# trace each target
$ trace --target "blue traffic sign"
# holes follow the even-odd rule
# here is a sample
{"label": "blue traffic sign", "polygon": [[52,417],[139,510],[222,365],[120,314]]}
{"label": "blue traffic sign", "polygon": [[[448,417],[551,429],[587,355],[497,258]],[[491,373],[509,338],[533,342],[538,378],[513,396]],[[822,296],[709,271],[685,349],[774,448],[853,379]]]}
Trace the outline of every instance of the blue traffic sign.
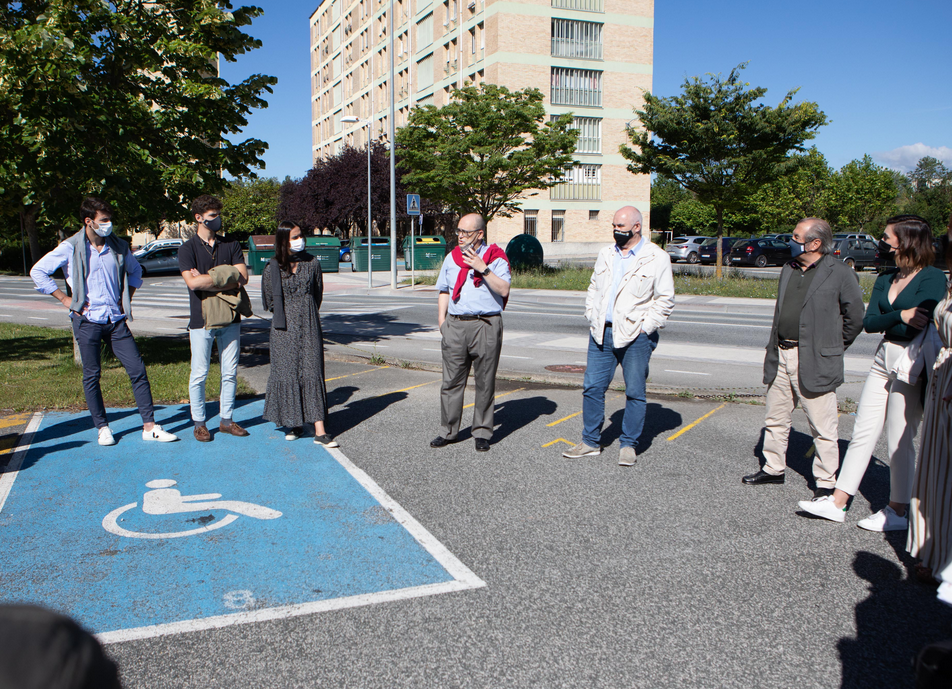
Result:
{"label": "blue traffic sign", "polygon": [[304,439],[292,443],[261,417],[264,401],[254,400],[238,408],[235,419],[253,433],[246,439],[218,433],[208,445],[192,441],[188,406],[157,409],[157,421],[184,439],[167,444],[142,442],[138,415],[132,410],[110,410],[111,427],[119,443],[112,448],[97,445],[88,414],[51,413],[35,419],[29,446],[13,459],[7,473],[0,476],[0,523],[3,527],[3,547],[0,551],[4,601],[33,602],[71,615],[107,642],[184,632],[483,586],[483,582],[463,565],[340,451],[323,449]]}
{"label": "blue traffic sign", "polygon": [[421,209],[420,194],[407,194],[407,214],[413,216],[421,214]]}

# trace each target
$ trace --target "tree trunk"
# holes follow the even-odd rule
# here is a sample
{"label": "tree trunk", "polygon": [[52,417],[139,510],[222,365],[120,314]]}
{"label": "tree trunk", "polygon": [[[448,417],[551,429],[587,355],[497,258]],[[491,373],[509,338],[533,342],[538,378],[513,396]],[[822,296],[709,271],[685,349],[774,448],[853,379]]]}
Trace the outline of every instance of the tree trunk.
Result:
{"label": "tree trunk", "polygon": [[41,257],[36,221],[39,209],[35,203],[29,205],[20,207],[20,218],[24,231],[28,238],[30,247],[31,259],[30,267],[36,263]]}
{"label": "tree trunk", "polygon": [[719,207],[716,209],[717,217],[716,253],[716,279],[722,279],[723,252],[722,240],[723,234],[723,209]]}

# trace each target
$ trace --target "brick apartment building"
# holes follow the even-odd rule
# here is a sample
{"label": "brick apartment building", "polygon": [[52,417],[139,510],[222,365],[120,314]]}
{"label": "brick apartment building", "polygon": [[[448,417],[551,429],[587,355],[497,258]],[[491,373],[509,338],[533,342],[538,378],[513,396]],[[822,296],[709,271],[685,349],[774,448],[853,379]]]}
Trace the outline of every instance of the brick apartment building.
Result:
{"label": "brick apartment building", "polygon": [[[491,222],[489,240],[503,244],[519,232],[532,233],[542,242],[547,256],[590,252],[592,242],[603,244],[610,239],[610,216],[619,207],[631,203],[643,211],[647,227],[650,189],[649,177],[630,174],[617,148],[626,141],[625,129],[642,103],[642,90],[651,90],[653,51],[653,0],[393,0],[396,128],[405,125],[411,107],[447,104],[451,90],[468,82],[500,84],[514,90],[533,86],[544,92],[546,112],[553,116],[573,112],[580,135],[574,165],[559,185],[524,199],[521,214]],[[385,140],[389,129],[390,48],[389,27],[391,0],[324,0],[310,18],[313,159],[335,154],[345,144],[363,148],[369,135],[366,120],[372,117],[370,136]],[[363,123],[342,123],[344,117],[359,117]]]}

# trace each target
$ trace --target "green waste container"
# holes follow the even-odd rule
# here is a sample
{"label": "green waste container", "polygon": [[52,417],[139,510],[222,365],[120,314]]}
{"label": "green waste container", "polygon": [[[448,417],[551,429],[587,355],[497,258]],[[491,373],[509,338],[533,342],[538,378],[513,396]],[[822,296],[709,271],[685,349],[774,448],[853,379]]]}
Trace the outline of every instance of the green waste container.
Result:
{"label": "green waste container", "polygon": [[[423,270],[440,269],[446,254],[446,244],[443,237],[422,235],[414,237],[408,236],[404,238],[403,247],[406,269]],[[410,251],[410,241],[413,241],[413,252]]]}
{"label": "green waste container", "polygon": [[248,255],[247,259],[249,268],[252,275],[261,275],[266,265],[275,254],[275,239],[274,235],[252,235],[248,240]]}
{"label": "green waste container", "polygon": [[527,234],[519,234],[511,239],[505,250],[507,256],[513,269],[529,269],[541,266],[544,262],[543,247],[537,238]]}
{"label": "green waste container", "polygon": [[340,248],[341,244],[340,239],[334,236],[314,236],[305,238],[307,251],[318,258],[323,272],[330,272],[334,273],[339,272],[340,252]]}
{"label": "green waste container", "polygon": [[[390,253],[390,239],[386,237],[371,237],[372,243],[370,249],[370,267],[372,271],[387,271],[391,270]],[[351,242],[352,272],[366,272],[368,268],[368,260],[367,237],[354,237]]]}

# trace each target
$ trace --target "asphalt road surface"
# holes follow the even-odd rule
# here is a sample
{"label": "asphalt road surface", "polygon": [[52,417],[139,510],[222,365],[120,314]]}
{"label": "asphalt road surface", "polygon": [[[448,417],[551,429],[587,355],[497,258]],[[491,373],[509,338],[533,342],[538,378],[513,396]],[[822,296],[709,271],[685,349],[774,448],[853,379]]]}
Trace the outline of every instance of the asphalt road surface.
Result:
{"label": "asphalt road surface", "polygon": [[[854,524],[889,498],[882,444],[843,525],[798,515],[796,501],[810,496],[810,438],[805,416],[795,412],[786,485],[744,487],[739,478],[757,467],[763,406],[652,396],[637,466],[627,469],[616,465],[623,396],[609,394],[603,455],[572,462],[560,453],[581,436],[580,391],[510,380],[499,382],[493,449],[477,454],[466,431],[457,443],[435,451],[427,444],[438,432],[438,372],[330,361],[328,365],[329,429],[339,437],[342,453],[485,586],[405,598],[372,598],[309,614],[263,608],[220,628],[173,631],[135,640],[108,643],[108,652],[120,664],[124,685],[132,688],[309,687],[913,687],[910,660],[921,645],[950,636],[951,612],[909,574],[903,533],[877,534],[859,530]],[[332,465],[307,438],[286,444],[269,424],[244,416],[255,400],[243,400],[235,417],[253,430],[246,440],[220,436],[199,450],[184,424],[165,469],[181,481],[230,467],[250,489],[265,491],[289,469],[316,471],[300,482],[300,491],[330,491]],[[79,415],[71,430],[47,440],[49,452],[22,470],[0,515],[1,525],[63,534],[53,553],[35,553],[38,562],[82,545],[80,521],[50,524],[45,509],[23,516],[14,510],[23,489],[43,490],[38,475],[70,477],[75,495],[50,496],[49,510],[111,489],[102,483],[106,469],[134,475],[149,458],[133,433],[121,437],[113,458],[87,459],[79,448],[92,448],[93,432]],[[143,541],[73,557],[95,577],[111,577],[110,563],[141,557],[144,579],[175,577],[162,562],[163,542]],[[217,557],[232,557],[242,543],[204,535],[203,555],[186,560],[168,598],[218,575]],[[315,591],[337,556],[316,551],[302,564],[291,545],[276,541],[267,563],[277,580],[298,576],[302,567],[313,569]],[[138,592],[120,581],[102,600],[82,603],[136,611]],[[242,375],[260,389],[267,380],[267,356],[243,357]],[[325,518],[334,522],[347,505],[326,503]],[[0,571],[4,591],[21,590],[28,581],[5,579]],[[839,437],[849,438],[853,417],[842,416]],[[83,470],[83,461],[105,462],[101,472]],[[299,536],[309,538],[318,524],[302,523]],[[367,512],[373,524],[386,519],[387,512]],[[48,583],[54,569],[32,569]],[[359,580],[367,573],[356,569],[341,578]],[[19,556],[4,547],[3,563]],[[97,520],[87,527],[104,536]],[[399,571],[400,556],[387,566]]]}

